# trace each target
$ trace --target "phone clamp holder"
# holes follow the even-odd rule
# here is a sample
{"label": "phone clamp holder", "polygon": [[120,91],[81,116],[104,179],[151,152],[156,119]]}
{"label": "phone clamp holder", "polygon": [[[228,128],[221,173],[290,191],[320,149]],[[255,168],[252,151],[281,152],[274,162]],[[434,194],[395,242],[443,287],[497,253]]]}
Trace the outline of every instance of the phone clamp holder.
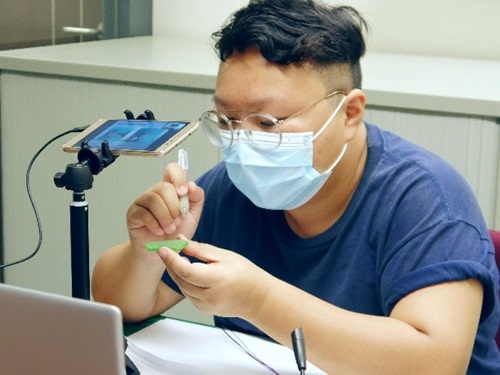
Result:
{"label": "phone clamp holder", "polygon": [[90,147],[86,142],[82,142],[82,146],[78,154],[78,162],[67,165],[65,172],[56,173],[54,177],[54,182],[57,187],[73,191],[73,200],[70,204],[70,225],[71,247],[72,291],[73,297],[90,300],[89,247],[88,212],[88,203],[86,200],[84,191],[92,188],[94,176],[98,174],[105,168],[114,162],[117,157],[111,153],[108,142],[104,141],[101,146],[101,149]]}
{"label": "phone clamp holder", "polygon": [[133,119],[140,120],[155,120],[155,118],[154,114],[151,110],[147,109],[141,114],[136,117],[135,118],[133,112],[127,109],[124,112],[125,115],[127,120],[135,120]]}

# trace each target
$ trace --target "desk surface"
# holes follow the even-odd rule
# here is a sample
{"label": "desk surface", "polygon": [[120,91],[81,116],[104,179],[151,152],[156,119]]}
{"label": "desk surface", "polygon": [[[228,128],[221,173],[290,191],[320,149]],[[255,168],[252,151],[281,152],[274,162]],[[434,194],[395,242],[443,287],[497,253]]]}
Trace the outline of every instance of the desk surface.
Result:
{"label": "desk surface", "polygon": [[[146,36],[139,37],[23,49],[0,52],[0,70],[111,80],[141,84],[175,86],[194,89],[213,90],[218,66],[217,57],[208,41]],[[466,114],[500,118],[500,61],[462,59],[369,52],[362,61],[364,88],[370,105]]]}

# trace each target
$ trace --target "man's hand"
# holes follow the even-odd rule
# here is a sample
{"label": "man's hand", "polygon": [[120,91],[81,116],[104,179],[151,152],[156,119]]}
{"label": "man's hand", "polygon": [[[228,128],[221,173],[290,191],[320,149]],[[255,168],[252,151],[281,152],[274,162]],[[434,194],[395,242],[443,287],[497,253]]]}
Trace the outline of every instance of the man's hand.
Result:
{"label": "man's hand", "polygon": [[[136,199],[129,208],[127,214],[127,225],[131,242],[135,249],[142,250],[147,242],[155,241],[177,237],[181,233],[190,239],[197,228],[204,201],[204,191],[193,182],[187,182],[185,173],[177,163],[170,163],[165,170],[163,181],[154,185]],[[182,215],[180,207],[180,197],[187,195],[190,201],[190,210],[187,216]]]}
{"label": "man's hand", "polygon": [[190,262],[187,258],[172,251],[164,248],[159,251],[169,274],[179,287],[184,295],[191,300],[194,305],[203,312],[221,316],[233,316],[244,317],[252,313],[259,308],[267,293],[271,276],[267,273],[245,258],[233,252],[205,244],[190,241],[188,246],[183,250],[184,254],[195,257],[203,262]]}

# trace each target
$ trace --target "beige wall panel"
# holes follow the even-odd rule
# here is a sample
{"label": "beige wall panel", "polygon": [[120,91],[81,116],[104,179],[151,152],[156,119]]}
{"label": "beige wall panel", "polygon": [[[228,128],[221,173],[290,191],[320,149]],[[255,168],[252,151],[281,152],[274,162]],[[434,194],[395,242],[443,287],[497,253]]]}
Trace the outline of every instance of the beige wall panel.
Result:
{"label": "beige wall panel", "polygon": [[[6,261],[11,261],[24,257],[32,252],[38,240],[33,211],[29,203],[25,187],[25,174],[27,166],[32,157],[46,141],[66,130],[93,122],[100,118],[124,118],[123,109],[131,109],[136,115],[150,108],[158,119],[181,119],[196,120],[201,112],[211,106],[212,92],[179,90],[171,87],[151,86],[138,86],[102,81],[91,81],[24,74],[12,74],[3,72],[0,77],[2,157],[2,190],[4,214],[4,252]],[[31,186],[33,197],[38,208],[43,228],[43,244],[38,254],[28,262],[5,269],[5,281],[9,283],[71,296],[69,205],[72,200],[72,191],[56,188],[53,182],[54,174],[65,170],[67,164],[76,162],[76,155],[62,152],[61,145],[72,136],[68,135],[57,141],[45,150],[34,164],[31,176]],[[119,157],[115,162],[95,177],[93,188],[85,193],[89,204],[90,262],[92,266],[99,255],[104,249],[127,238],[125,219],[126,211],[132,200],[152,184],[160,180],[164,166],[175,159],[176,152],[163,158]],[[218,150],[211,146],[200,129],[182,145],[190,154],[190,177],[195,178],[218,161]],[[196,316],[198,320],[206,319],[202,314],[181,308],[180,316]]]}

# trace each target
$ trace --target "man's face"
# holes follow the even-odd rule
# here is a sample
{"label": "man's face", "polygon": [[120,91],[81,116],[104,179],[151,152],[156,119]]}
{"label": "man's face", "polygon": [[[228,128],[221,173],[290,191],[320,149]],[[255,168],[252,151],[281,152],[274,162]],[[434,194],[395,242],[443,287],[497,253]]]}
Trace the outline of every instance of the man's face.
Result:
{"label": "man's face", "polygon": [[[243,53],[234,53],[224,62],[220,64],[215,93],[215,103],[217,111],[223,114],[231,114],[232,118],[243,117],[250,112],[265,112],[279,119],[284,119],[308,107],[323,98],[333,90],[325,86],[325,81],[321,74],[311,64],[295,65],[279,65],[268,62],[260,53],[258,49],[250,49]],[[345,143],[342,124],[343,110],[338,115],[323,133],[314,142],[314,166],[320,172],[329,167]],[[316,133],[331,115],[341,100],[341,95],[321,102],[298,116],[285,121],[281,127],[281,131],[286,133],[311,131]]]}

